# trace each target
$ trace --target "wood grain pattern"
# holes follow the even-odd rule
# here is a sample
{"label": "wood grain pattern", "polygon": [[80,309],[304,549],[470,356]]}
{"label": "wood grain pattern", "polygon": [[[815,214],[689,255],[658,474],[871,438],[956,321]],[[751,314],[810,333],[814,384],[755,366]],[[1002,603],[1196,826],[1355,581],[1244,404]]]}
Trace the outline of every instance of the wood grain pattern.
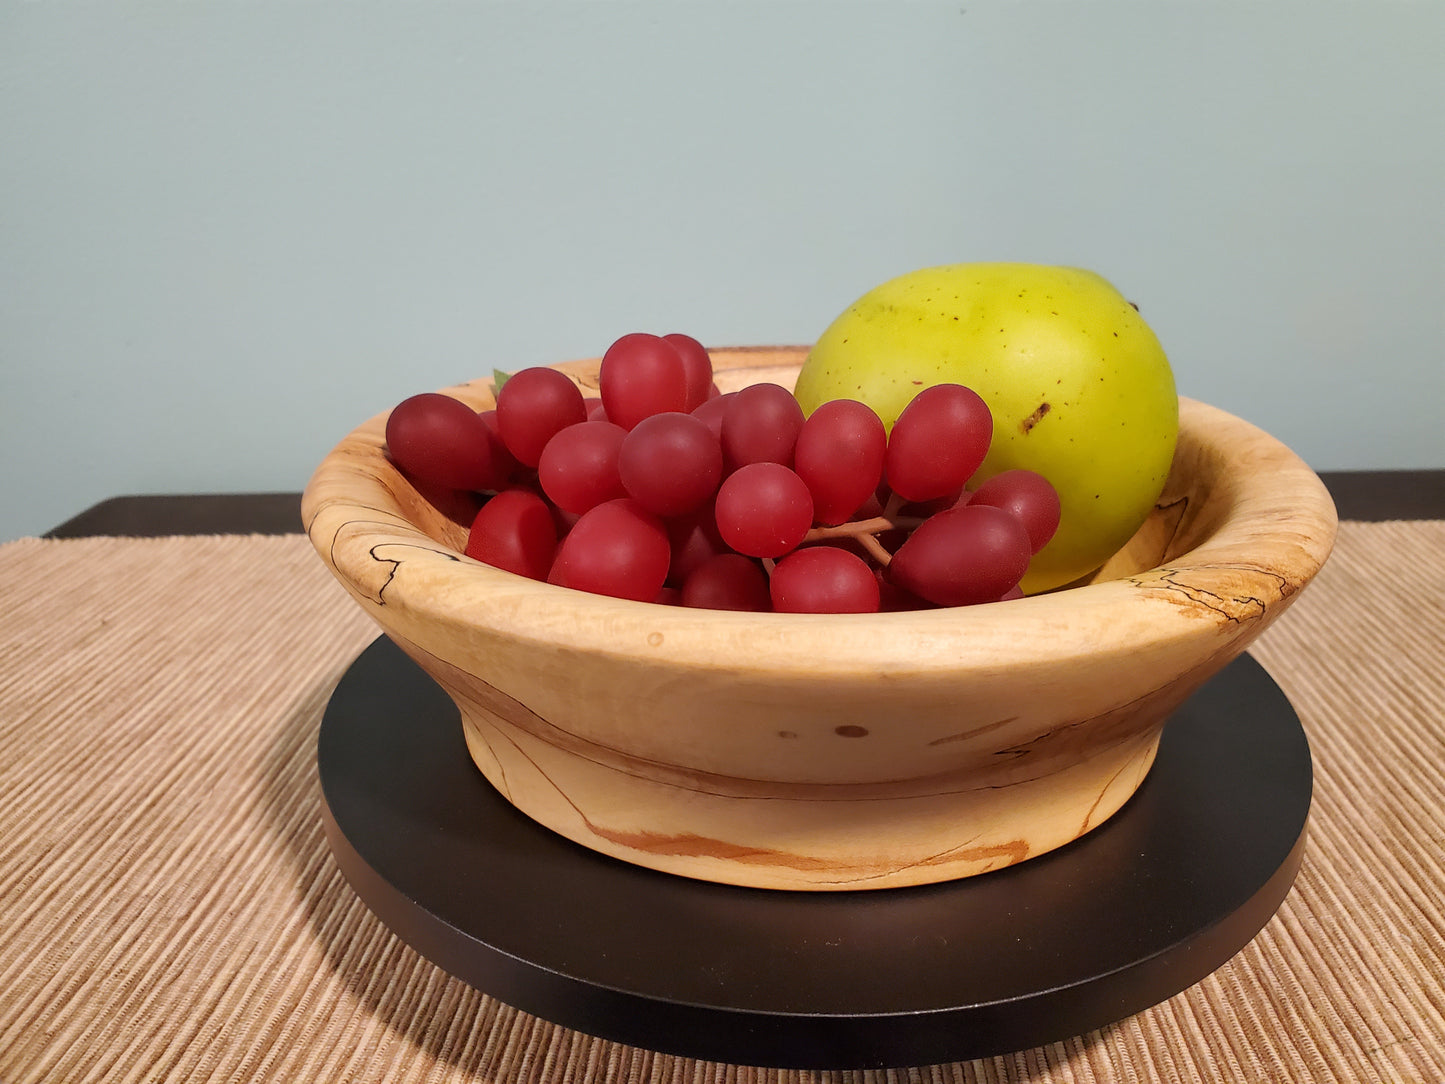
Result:
{"label": "wood grain pattern", "polygon": [[[1306,586],[1328,556],[1337,526],[1334,508],[1319,478],[1285,446],[1237,417],[1182,399],[1180,449],[1155,513],[1130,543],[1087,583],[1047,595],[981,607],[870,615],[740,614],[666,607],[594,596],[519,578],[460,556],[473,499],[421,493],[384,457],[384,414],[355,429],[320,465],[303,495],[302,516],[312,544],[359,605],[451,695],[461,710],[468,747],[481,772],[519,809],[568,838],[618,858],[686,876],[760,887],[820,890],[895,887],[979,874],[1057,848],[1107,820],[1143,781],[1168,714],[1255,638]],[[804,348],[714,350],[719,385],[726,390],[765,380],[792,385]],[[492,404],[489,381],[446,389],[480,409]],[[596,388],[597,361],[559,365],[586,389]]]}

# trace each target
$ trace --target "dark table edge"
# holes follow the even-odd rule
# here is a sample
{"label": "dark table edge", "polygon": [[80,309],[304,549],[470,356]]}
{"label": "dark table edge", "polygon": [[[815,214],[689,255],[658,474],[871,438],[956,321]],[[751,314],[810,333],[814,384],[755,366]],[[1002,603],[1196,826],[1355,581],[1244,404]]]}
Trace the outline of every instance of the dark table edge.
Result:
{"label": "dark table edge", "polygon": [[[95,536],[149,537],[194,534],[288,534],[301,532],[300,492],[174,495],[138,495],[113,497],[97,504],[45,533],[47,538],[73,538]],[[1342,520],[1376,522],[1390,520],[1445,519],[1445,469],[1321,472],[1320,476],[1329,490]]]}
{"label": "dark table edge", "polygon": [[303,532],[299,492],[169,495],[132,495],[112,497],[96,504],[47,532],[45,538],[74,538],[98,536],[155,537],[174,535],[238,534],[284,535]]}

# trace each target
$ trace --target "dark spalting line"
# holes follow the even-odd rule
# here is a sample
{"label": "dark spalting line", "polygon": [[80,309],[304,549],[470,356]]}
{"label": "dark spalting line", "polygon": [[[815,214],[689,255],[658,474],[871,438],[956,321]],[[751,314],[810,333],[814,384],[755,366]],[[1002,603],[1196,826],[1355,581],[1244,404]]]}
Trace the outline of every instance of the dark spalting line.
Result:
{"label": "dark spalting line", "polygon": [[[742,844],[693,833],[665,833],[653,831],[625,831],[597,823],[561,788],[523,748],[501,730],[492,727],[497,738],[504,741],[546,781],[592,835],[625,850],[661,857],[708,858],[756,867],[791,869],[811,873],[838,871],[838,860],[779,849]],[[913,862],[899,863],[880,869],[875,866],[815,881],[820,884],[863,884],[894,878],[908,870],[960,863],[988,862],[987,871],[1016,864],[1030,857],[1028,840],[1017,839],[998,844],[974,845],[970,839]],[[505,779],[505,769],[500,758],[495,758]],[[505,796],[507,789],[498,787]]]}
{"label": "dark spalting line", "polygon": [[[500,781],[487,779],[508,801],[512,802],[511,788],[508,779],[506,765],[492,752],[492,760],[500,777]],[[477,740],[490,747],[490,742],[481,725],[470,718],[462,717],[463,729],[475,735]],[[495,727],[491,727],[492,732],[497,736],[498,740],[506,740],[516,749],[519,755],[526,757],[525,753],[501,731]]]}
{"label": "dark spalting line", "polygon": [[[328,559],[332,567],[340,569],[335,551],[343,533],[351,528],[379,527],[384,529],[395,525],[384,521],[376,521],[358,519],[345,521],[332,533],[328,548]],[[383,586],[389,585],[395,573],[395,561],[389,571]],[[386,604],[379,589],[373,599],[378,605]],[[374,548],[370,555],[376,560]],[[373,511],[381,511],[376,509],[369,509]]]}
{"label": "dark spalting line", "polygon": [[932,740],[927,744],[932,747],[969,739],[995,730],[1016,721],[1021,717],[1016,715],[961,732]]}
{"label": "dark spalting line", "polygon": [[1161,520],[1169,524],[1170,529],[1169,536],[1160,551],[1160,559],[1173,551],[1189,509],[1190,499],[1186,494],[1171,501],[1161,502],[1156,505],[1156,511],[1162,513]]}
{"label": "dark spalting line", "polygon": [[[385,594],[403,561],[401,556],[392,557],[384,556],[381,551],[385,549],[412,550],[434,554],[459,563],[461,556],[443,544],[434,542],[430,545],[392,541],[372,545],[367,551],[373,562],[386,568],[381,585],[373,588],[348,576],[348,580],[364,591],[368,598],[379,606],[387,606]],[[336,548],[344,535],[363,534],[366,528],[397,529],[398,525],[394,520],[372,520],[357,518],[343,521],[334,531],[328,544],[328,560],[333,568],[337,568]],[[384,516],[386,510],[368,506],[357,506]]]}
{"label": "dark spalting line", "polygon": [[[515,754],[531,766],[538,777],[545,780],[557,796],[572,809],[578,818],[593,834],[624,846],[631,846],[624,841],[626,834],[608,830],[593,821],[562,787],[558,785],[536,760],[514,739],[498,726],[490,724],[489,729],[498,741],[505,742]],[[479,725],[463,718],[464,727],[475,730],[484,742],[489,741]],[[505,783],[506,771],[502,760],[493,753],[493,757]],[[500,791],[512,802],[510,787],[498,787]],[[658,835],[655,833],[644,833],[644,835]],[[698,853],[678,851],[673,853]],[[658,851],[654,853],[670,853],[663,851]],[[700,839],[706,837],[686,837]]]}
{"label": "dark spalting line", "polygon": [[[786,783],[709,773],[643,757],[599,745],[549,722],[524,704],[481,679],[459,669],[416,645],[393,638],[409,654],[426,657],[449,677],[443,684],[453,696],[461,695],[473,709],[556,747],[567,754],[603,769],[657,785],[701,795],[751,801],[866,802],[935,798],[986,791],[997,791],[1057,775],[1057,769],[1011,778],[1008,782],[981,783],[971,778],[949,783],[952,775],[975,776],[977,769],[967,769],[933,778],[932,789],[921,789],[930,779],[904,779],[841,783]],[[1016,758],[1034,751],[1030,746],[1043,746],[1048,739],[1088,724],[1092,719],[1061,726],[1017,748],[1012,754]],[[1144,697],[1095,718],[1128,721],[1123,714],[1148,697]],[[1095,755],[1132,739],[1137,735],[1128,734],[1098,744]]]}
{"label": "dark spalting line", "polygon": [[1259,619],[1266,613],[1267,601],[1253,595],[1223,595],[1179,577],[1193,575],[1206,570],[1241,573],[1271,578],[1277,581],[1278,599],[1283,600],[1297,592],[1298,584],[1284,575],[1258,566],[1242,565],[1202,565],[1183,570],[1164,568],[1130,578],[1129,582],[1141,588],[1159,591],[1163,596],[1179,595],[1186,602],[1177,598],[1171,599],[1181,605],[1198,606],[1216,613],[1231,623],[1242,625]]}
{"label": "dark spalting line", "polygon": [[[406,518],[398,512],[368,504],[358,504],[354,501],[332,498],[317,505],[311,518],[304,523],[305,532],[314,544],[316,539],[312,533],[315,523],[328,508],[338,505],[374,513],[379,517],[394,517],[389,519],[348,518],[341,523],[333,534],[328,545],[328,554],[331,565],[335,567],[335,547],[338,536],[347,528],[367,526],[373,526],[383,529],[399,529],[398,519],[407,524]],[[394,491],[392,499],[396,499]]]}
{"label": "dark spalting line", "polygon": [[468,697],[478,707],[542,741],[547,741],[538,726],[571,739],[560,744],[567,754],[604,769],[657,785],[707,796],[753,801],[856,802],[928,798],[990,790],[1001,790],[1055,774],[1051,771],[1002,783],[969,783],[939,784],[929,791],[913,787],[928,780],[901,779],[843,783],[811,782],[792,783],[710,773],[632,754],[596,744],[554,725],[490,685],[491,693],[506,700],[536,725],[528,725],[509,711],[498,711],[479,697]]}
{"label": "dark spalting line", "polygon": [[[1237,640],[1224,643],[1189,670],[1177,676],[1170,685],[1157,688],[1114,709],[1088,719],[1062,725],[1010,749],[1000,750],[996,755],[1015,757],[1046,750],[1048,746],[1066,742],[1070,732],[1086,726],[1093,727],[1096,733],[1129,724],[1131,717],[1142,710],[1156,710],[1162,705],[1160,728],[1174,710],[1197,691],[1203,684],[1237,654]],[[1100,748],[1114,748],[1135,740],[1145,740],[1145,733],[1127,732],[1116,735],[1111,739],[1103,738]]]}
{"label": "dark spalting line", "polygon": [[1100,730],[1125,728],[1124,733],[1100,740],[1099,749],[1114,748],[1135,740],[1144,740],[1145,734],[1132,729],[1133,719],[1143,711],[1154,711],[1162,703],[1167,706],[1171,700],[1182,702],[1213,668],[1210,662],[1206,662],[1167,685],[1158,687],[1096,716],[1059,725],[1025,742],[995,751],[994,756],[1016,759],[1030,755],[1043,755],[1040,751],[1053,746],[1067,743],[1071,735],[1083,728],[1090,728],[1097,739]]}
{"label": "dark spalting line", "polygon": [[[386,589],[390,586],[400,565],[400,560],[384,561],[379,558],[374,547],[368,552],[373,561],[379,564],[390,566],[386,572],[384,581],[375,589],[374,594],[368,590],[367,595],[368,599],[383,607],[387,605],[385,594]],[[365,586],[353,579],[357,587],[365,588]]]}
{"label": "dark spalting line", "polygon": [[383,557],[379,551],[385,549],[399,549],[405,551],[414,551],[430,553],[443,557],[449,561],[460,563],[460,556],[448,548],[396,542],[388,542],[372,547],[369,552],[374,561],[381,565],[389,565],[386,582],[377,590],[377,602],[383,606],[387,605],[385,590],[391,583],[400,567],[404,562],[402,558]]}
{"label": "dark spalting line", "polygon": [[[594,836],[621,848],[655,856],[706,857],[758,867],[794,869],[807,872],[836,871],[837,861],[777,849],[745,846],[692,833],[626,832],[595,823],[517,742],[492,722],[485,727],[506,744],[544,779]],[[1023,839],[976,847],[966,842],[913,862],[832,877],[818,883],[841,885],[875,882],[896,877],[907,870],[949,864],[998,861],[985,867],[992,870],[1023,861],[1031,854],[1027,841]],[[477,697],[477,703],[487,714],[537,736],[518,716],[557,730],[529,709],[489,684],[443,663],[444,668],[461,674],[472,689],[486,690],[504,710],[492,711]],[[578,753],[572,753],[605,768],[678,789],[735,799],[797,799],[797,794],[769,796],[747,795],[664,781]],[[1111,778],[1086,816],[1077,835],[1085,833],[1099,802],[1117,777],[1133,765],[1127,765]],[[504,778],[501,793],[508,794],[504,762],[493,756]],[[430,655],[415,644],[402,644],[403,648],[421,655]],[[823,795],[822,800],[857,800],[849,795]],[[818,784],[808,789],[836,789],[857,786]],[[481,723],[466,722],[486,741]],[[693,773],[700,784],[704,773]]]}
{"label": "dark spalting line", "polygon": [[[357,505],[354,501],[333,498],[321,502],[316,506],[310,519],[302,521],[306,535],[315,543],[315,537],[312,533],[316,522],[326,510],[336,505],[358,508],[380,514],[385,514],[385,510],[368,505]],[[357,520],[353,522],[372,522],[364,520]]]}
{"label": "dark spalting line", "polygon": [[[530,764],[540,778],[545,779],[555,793],[573,812],[592,835],[623,849],[656,856],[711,858],[754,866],[779,867],[813,872],[834,869],[836,862],[821,858],[778,849],[744,845],[693,833],[665,833],[650,831],[623,831],[595,822],[543,769],[521,746],[497,728],[493,728],[498,739],[506,742],[518,756]],[[857,878],[843,878],[841,884]]]}
{"label": "dark spalting line", "polygon": [[889,871],[885,876],[905,870],[951,864],[961,861],[978,862],[1001,858],[1003,866],[1015,864],[1029,858],[1030,848],[1027,840],[1017,839],[995,844],[974,845],[972,838],[914,862],[901,864]]}
{"label": "dark spalting line", "polygon": [[[1193,602],[1219,614],[1232,623],[1239,624],[1258,619],[1264,615],[1266,607],[1264,600],[1252,595],[1224,595],[1176,578],[1177,573],[1171,572],[1160,578],[1171,587],[1183,593]],[[1229,603],[1234,603],[1242,612],[1230,612]]]}
{"label": "dark spalting line", "polygon": [[1085,834],[1092,829],[1090,823],[1100,804],[1118,779],[1126,772],[1137,769],[1138,762],[1132,759],[1122,766],[1107,780],[1096,799],[1088,809],[1075,837],[1076,838]]}

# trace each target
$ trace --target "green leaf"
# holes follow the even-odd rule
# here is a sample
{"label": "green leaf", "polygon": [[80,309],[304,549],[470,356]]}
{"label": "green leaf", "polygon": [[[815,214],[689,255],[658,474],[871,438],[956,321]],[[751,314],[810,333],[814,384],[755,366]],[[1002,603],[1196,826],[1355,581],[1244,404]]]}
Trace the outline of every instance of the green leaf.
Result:
{"label": "green leaf", "polygon": [[494,395],[500,392],[504,384],[512,374],[507,373],[495,368],[493,374]]}

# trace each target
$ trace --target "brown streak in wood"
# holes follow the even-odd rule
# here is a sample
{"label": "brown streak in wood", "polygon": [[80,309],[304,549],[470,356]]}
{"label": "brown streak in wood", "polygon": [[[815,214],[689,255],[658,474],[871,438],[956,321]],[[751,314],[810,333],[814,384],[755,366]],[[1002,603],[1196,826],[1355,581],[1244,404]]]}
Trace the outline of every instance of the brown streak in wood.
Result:
{"label": "brown streak in wood", "polygon": [[989,732],[1019,720],[1020,716],[1015,715],[964,731],[929,741],[929,745],[936,746],[966,740]]}

